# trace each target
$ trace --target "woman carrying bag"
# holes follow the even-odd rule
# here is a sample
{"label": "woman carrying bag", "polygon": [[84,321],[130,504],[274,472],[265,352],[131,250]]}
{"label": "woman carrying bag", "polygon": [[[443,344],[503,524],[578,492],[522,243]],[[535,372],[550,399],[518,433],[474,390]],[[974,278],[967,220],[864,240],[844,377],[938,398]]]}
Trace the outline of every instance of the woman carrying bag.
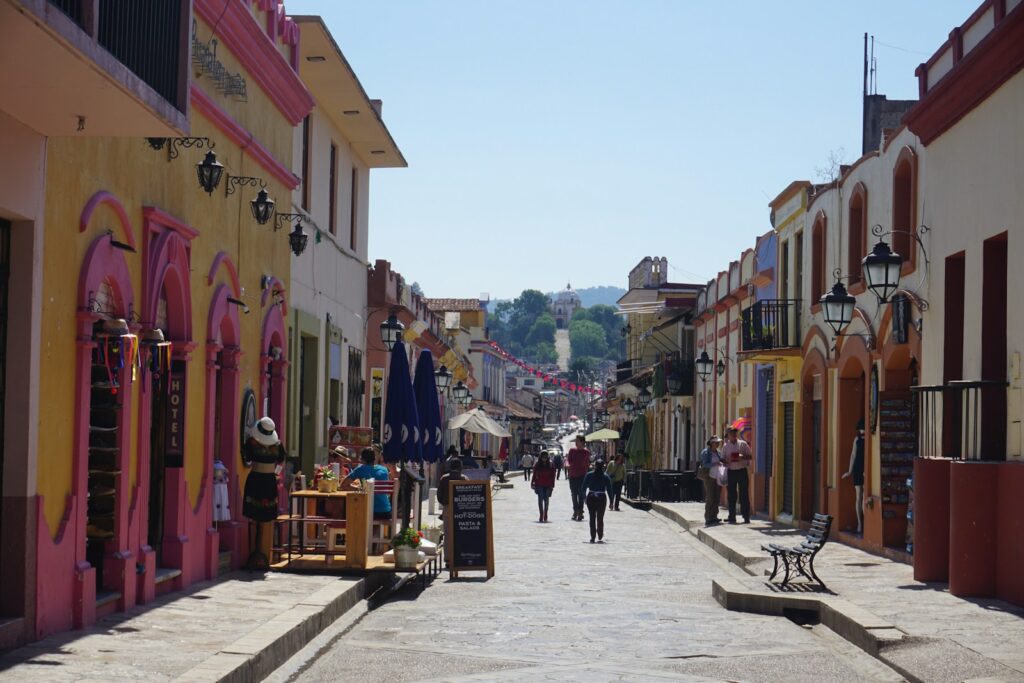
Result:
{"label": "woman carrying bag", "polygon": [[556,471],[550,462],[548,451],[542,451],[533,471],[532,486],[538,498],[539,522],[548,522],[548,510],[550,498],[554,488]]}
{"label": "woman carrying bag", "polygon": [[711,526],[719,524],[718,514],[720,499],[720,480],[727,476],[719,449],[721,442],[720,437],[713,436],[707,441],[707,445],[700,455],[700,465],[697,476],[703,482],[705,502],[705,526]]}

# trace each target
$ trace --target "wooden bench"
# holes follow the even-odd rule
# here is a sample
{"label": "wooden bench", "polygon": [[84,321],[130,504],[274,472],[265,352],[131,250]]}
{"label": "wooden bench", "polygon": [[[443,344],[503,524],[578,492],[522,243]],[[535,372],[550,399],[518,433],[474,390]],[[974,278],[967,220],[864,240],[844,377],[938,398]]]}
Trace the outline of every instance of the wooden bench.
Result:
{"label": "wooden bench", "polygon": [[833,519],[832,515],[822,514],[815,514],[810,528],[807,535],[798,545],[788,546],[772,543],[762,545],[761,549],[771,555],[774,561],[774,566],[769,575],[769,580],[775,579],[780,567],[780,559],[784,570],[784,576],[780,585],[784,587],[788,584],[794,571],[811,581],[817,582],[823,589],[827,590],[825,584],[815,573],[813,565],[814,559],[817,554],[827,542]]}

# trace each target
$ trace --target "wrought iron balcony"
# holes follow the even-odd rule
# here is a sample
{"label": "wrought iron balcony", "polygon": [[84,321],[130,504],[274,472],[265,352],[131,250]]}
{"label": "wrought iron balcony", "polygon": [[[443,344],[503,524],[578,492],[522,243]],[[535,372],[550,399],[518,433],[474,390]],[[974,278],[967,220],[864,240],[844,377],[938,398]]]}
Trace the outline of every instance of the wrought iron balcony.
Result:
{"label": "wrought iron balcony", "polygon": [[187,82],[186,60],[188,59],[187,24],[191,6],[190,0],[165,0],[141,2],[137,0],[49,0],[50,4],[59,9],[101,46],[179,111],[184,111]]}
{"label": "wrought iron balcony", "polygon": [[760,351],[791,348],[799,348],[801,344],[799,318],[801,301],[794,299],[767,299],[758,301],[742,312],[742,351]]}
{"label": "wrought iron balcony", "polygon": [[916,396],[916,413],[918,421],[918,455],[925,457],[941,457],[970,460],[1001,461],[1006,459],[1007,382],[995,380],[981,381],[967,381],[959,380],[940,385],[911,387]]}

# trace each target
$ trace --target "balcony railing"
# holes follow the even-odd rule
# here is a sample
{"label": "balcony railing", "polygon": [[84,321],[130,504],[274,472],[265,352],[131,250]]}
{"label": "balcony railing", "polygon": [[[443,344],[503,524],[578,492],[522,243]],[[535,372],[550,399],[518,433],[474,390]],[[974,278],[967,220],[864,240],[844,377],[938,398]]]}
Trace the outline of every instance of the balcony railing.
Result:
{"label": "balcony railing", "polygon": [[48,0],[68,16],[101,46],[180,111],[184,110],[183,94],[187,72],[183,69],[187,45],[184,40],[190,6],[189,0]]}
{"label": "balcony railing", "polygon": [[925,457],[942,457],[978,461],[1002,461],[1006,459],[1007,382],[998,380],[981,380],[969,381],[959,380],[940,385],[911,387],[917,398],[918,430],[918,455]]}
{"label": "balcony railing", "polygon": [[742,351],[758,351],[799,347],[801,343],[800,336],[799,315],[801,301],[792,299],[768,299],[757,301],[742,312]]}

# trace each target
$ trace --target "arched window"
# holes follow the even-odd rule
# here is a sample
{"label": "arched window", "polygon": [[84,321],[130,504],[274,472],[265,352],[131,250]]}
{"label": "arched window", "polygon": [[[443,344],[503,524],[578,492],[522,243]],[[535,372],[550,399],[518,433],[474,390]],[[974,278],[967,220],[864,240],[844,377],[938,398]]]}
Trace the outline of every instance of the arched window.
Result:
{"label": "arched window", "polygon": [[891,242],[892,250],[904,258],[904,273],[914,269],[916,259],[916,250],[913,246],[911,235],[916,232],[916,186],[917,156],[911,147],[904,146],[901,150],[893,169],[893,204],[891,229],[893,232]]}
{"label": "arched window", "polygon": [[811,261],[812,265],[811,294],[811,304],[816,306],[826,290],[826,225],[827,219],[824,212],[819,211],[815,218],[812,228],[812,248]]}
{"label": "arched window", "polygon": [[849,203],[848,258],[847,271],[849,278],[849,283],[853,285],[861,282],[861,262],[864,257],[867,232],[867,191],[863,183],[857,183],[853,190]]}

